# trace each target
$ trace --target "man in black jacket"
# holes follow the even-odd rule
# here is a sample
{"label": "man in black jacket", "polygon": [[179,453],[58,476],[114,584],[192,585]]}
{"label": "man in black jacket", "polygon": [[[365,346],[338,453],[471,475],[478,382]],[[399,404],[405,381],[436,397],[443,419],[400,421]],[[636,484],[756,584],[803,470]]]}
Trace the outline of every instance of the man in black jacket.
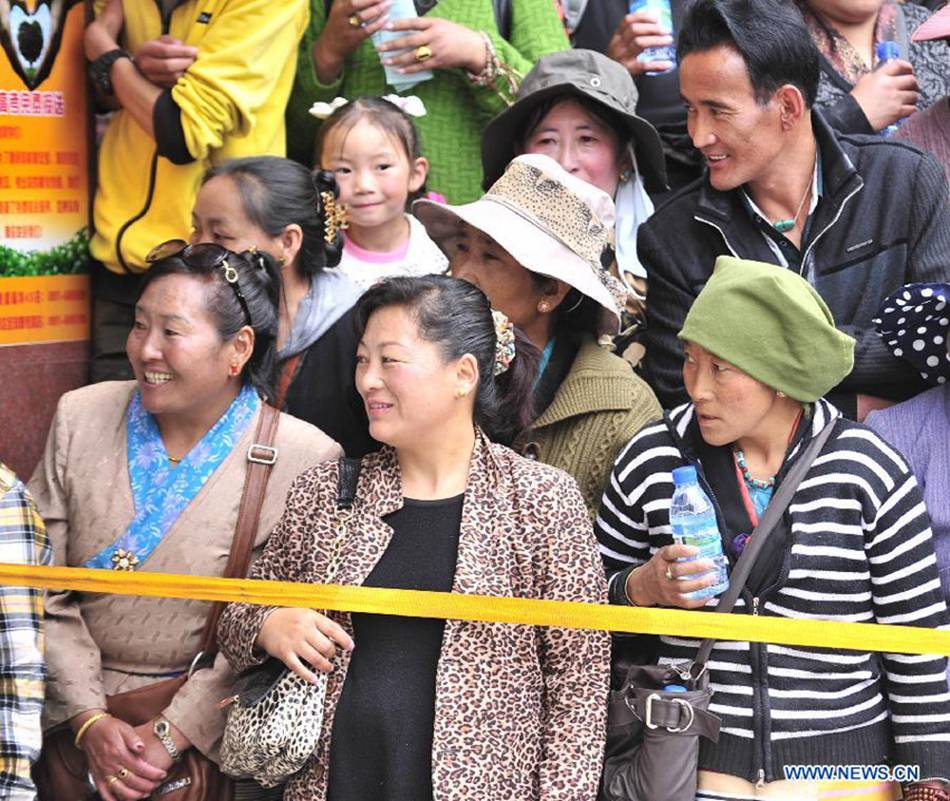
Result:
{"label": "man in black jacket", "polygon": [[[830,308],[840,329],[857,338],[854,370],[831,397],[848,416],[859,419],[884,400],[906,399],[924,388],[919,375],[889,353],[871,325],[882,298],[904,283],[950,281],[950,206],[946,179],[936,159],[909,146],[869,137],[839,135],[812,109],[818,81],[818,53],[797,11],[780,0],[713,0],[692,5],[677,36],[681,93],[686,104],[690,137],[707,162],[705,177],[675,195],[639,229],[638,251],[650,275],[646,364],[647,376],[665,408],[686,400],[682,377],[682,350],[676,336],[693,301],[712,272],[716,257],[723,254],[780,264],[801,273],[816,288]],[[742,320],[735,320],[735,336],[742,336]]]}

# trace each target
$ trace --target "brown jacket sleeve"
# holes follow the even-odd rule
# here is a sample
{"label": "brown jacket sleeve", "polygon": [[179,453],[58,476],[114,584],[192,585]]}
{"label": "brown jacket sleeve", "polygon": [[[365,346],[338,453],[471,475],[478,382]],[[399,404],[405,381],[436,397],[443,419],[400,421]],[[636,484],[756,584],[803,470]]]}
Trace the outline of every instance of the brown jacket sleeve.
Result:
{"label": "brown jacket sleeve", "polygon": [[[85,710],[105,707],[105,694],[102,686],[100,651],[87,628],[80,612],[76,593],[68,591],[48,591],[45,598],[46,656],[48,671],[47,697],[44,712],[44,727],[52,726],[67,720]],[[69,499],[65,479],[72,424],[69,396],[60,400],[47,440],[44,454],[28,485],[38,509],[46,524],[55,566],[67,565],[67,545],[70,534],[69,519]]]}

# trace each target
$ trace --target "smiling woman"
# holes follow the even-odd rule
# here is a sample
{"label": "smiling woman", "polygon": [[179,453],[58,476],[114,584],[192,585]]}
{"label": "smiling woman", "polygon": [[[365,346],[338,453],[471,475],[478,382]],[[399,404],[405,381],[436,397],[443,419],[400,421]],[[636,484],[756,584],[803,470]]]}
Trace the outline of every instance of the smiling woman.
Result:
{"label": "smiling woman", "polygon": [[[156,250],[135,307],[135,322],[126,342],[136,381],[99,383],[64,395],[59,404],[43,458],[29,485],[47,525],[57,565],[222,576],[235,531],[249,457],[263,404],[272,390],[279,278],[272,260],[260,254],[236,254],[219,246],[171,242]],[[216,703],[229,693],[233,676],[222,658],[184,683],[160,717],[134,727],[106,713],[106,697],[186,673],[200,647],[209,605],[181,601],[51,592],[46,598],[48,686],[45,713],[47,726],[70,725],[84,751],[99,794],[107,801],[143,798],[160,786],[176,755],[193,747],[215,761],[224,719]],[[253,544],[257,554],[280,514],[287,489],[298,472],[341,453],[339,446],[314,427],[282,414],[273,444],[276,455]]]}
{"label": "smiling woman", "polygon": [[[324,582],[331,564],[339,564],[334,583],[501,596],[603,602],[605,589],[587,512],[576,483],[564,472],[523,458],[487,440],[523,423],[538,354],[515,338],[506,317],[493,315],[484,293],[467,282],[442,276],[392,278],[368,290],[357,307],[360,347],[357,385],[369,409],[371,431],[386,447],[364,458],[352,511],[353,524],[345,541],[335,535],[341,520],[327,499],[336,490],[338,465],[321,466],[302,475],[288,497],[287,511],[253,572],[254,578]],[[554,797],[594,799],[601,770],[609,639],[605,633],[355,614],[332,614],[332,623],[312,610],[272,609],[236,603],[222,617],[221,648],[238,671],[272,655],[306,678],[310,673],[301,660],[329,674],[325,705],[328,724],[309,763],[285,788],[286,801],[349,801],[450,798],[460,801],[537,801]]]}

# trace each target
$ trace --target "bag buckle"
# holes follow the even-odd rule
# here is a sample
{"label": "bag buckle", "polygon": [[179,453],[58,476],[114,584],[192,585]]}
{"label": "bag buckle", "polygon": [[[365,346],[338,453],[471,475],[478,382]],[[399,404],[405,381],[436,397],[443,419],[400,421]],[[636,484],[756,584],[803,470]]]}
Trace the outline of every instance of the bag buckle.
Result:
{"label": "bag buckle", "polygon": [[251,462],[266,465],[273,465],[277,462],[278,450],[276,447],[268,446],[254,443],[250,446],[247,453],[247,460]]}
{"label": "bag buckle", "polygon": [[[695,718],[695,714],[693,708],[690,703],[682,699],[677,698],[667,699],[667,700],[682,707],[687,711],[688,719],[685,726],[677,727],[664,727],[669,733],[679,733],[687,730],[693,725]],[[657,693],[651,693],[646,700],[644,722],[645,726],[653,731],[657,729],[661,726],[652,722],[652,710],[653,702],[657,700],[665,700]]]}
{"label": "bag buckle", "polygon": [[191,777],[184,777],[164,784],[157,791],[158,796],[166,795],[189,786],[193,783]]}
{"label": "bag buckle", "polygon": [[205,651],[199,651],[195,656],[190,664],[187,674],[187,679],[190,680],[195,672],[200,669],[201,663],[205,655]]}

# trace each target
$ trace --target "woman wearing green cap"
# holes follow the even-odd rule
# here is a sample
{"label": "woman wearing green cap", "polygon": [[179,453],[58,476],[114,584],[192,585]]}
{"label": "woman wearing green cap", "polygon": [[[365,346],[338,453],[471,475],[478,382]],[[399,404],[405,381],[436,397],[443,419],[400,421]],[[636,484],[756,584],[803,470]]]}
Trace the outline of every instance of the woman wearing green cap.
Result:
{"label": "woman wearing green cap", "polygon": [[[684,379],[691,401],[640,431],[620,454],[604,495],[596,528],[610,583],[611,603],[689,608],[715,605],[716,599],[693,601],[684,596],[714,582],[700,575],[713,565],[695,557],[697,549],[671,543],[672,470],[692,464],[713,504],[726,555],[733,566],[775,491],[811,442],[827,425],[834,428],[755,563],[734,614],[939,627],[947,623],[928,517],[918,484],[902,456],[868,428],[846,420],[822,396],[852,370],[854,340],[837,330],[829,310],[813,288],[792,272],[772,265],[721,257],[711,278],[695,302],[679,335],[685,350]],[[943,657],[917,657],[719,640],[709,662],[714,693],[709,710],[723,720],[718,744],[701,741],[698,799],[771,798],[820,799],[833,797],[889,800],[897,797],[892,782],[849,783],[846,789],[815,781],[786,781],[787,765],[877,765],[884,762],[919,765],[921,779],[945,777],[950,759],[950,705]],[[700,641],[664,635],[656,643],[660,664],[694,659]],[[905,798],[950,798],[925,794],[919,784],[905,789]]]}

